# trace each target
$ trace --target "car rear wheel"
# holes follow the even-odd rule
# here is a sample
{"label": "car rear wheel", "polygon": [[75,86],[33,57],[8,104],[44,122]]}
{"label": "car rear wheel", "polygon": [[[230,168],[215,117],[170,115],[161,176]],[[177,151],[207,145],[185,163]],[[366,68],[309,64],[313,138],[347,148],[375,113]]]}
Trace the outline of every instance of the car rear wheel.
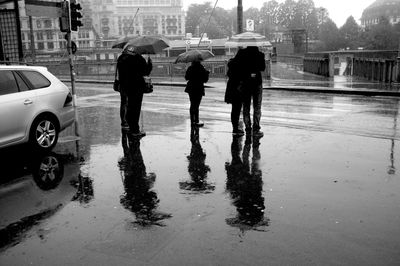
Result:
{"label": "car rear wheel", "polygon": [[52,149],[57,143],[59,134],[59,130],[57,125],[54,119],[48,116],[42,116],[35,120],[31,128],[30,135],[30,141],[34,148],[44,151],[48,151]]}

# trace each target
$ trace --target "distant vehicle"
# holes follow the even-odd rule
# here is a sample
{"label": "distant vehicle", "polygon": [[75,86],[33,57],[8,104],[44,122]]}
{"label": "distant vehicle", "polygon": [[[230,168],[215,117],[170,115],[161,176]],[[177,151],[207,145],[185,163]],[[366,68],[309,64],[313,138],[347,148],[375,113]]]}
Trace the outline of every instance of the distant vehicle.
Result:
{"label": "distant vehicle", "polygon": [[75,110],[72,103],[72,96],[67,86],[48,71],[45,67],[31,66],[18,66],[0,65],[0,148],[25,143],[30,143],[33,148],[44,151],[50,150],[57,144],[59,133],[74,122],[75,118]]}

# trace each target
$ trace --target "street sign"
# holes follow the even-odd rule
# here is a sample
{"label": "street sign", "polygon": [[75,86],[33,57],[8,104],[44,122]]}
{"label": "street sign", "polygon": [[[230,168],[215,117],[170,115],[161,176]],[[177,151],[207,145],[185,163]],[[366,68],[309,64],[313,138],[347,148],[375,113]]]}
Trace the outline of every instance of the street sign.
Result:
{"label": "street sign", "polygon": [[246,31],[254,31],[254,20],[248,19],[246,19]]}
{"label": "street sign", "polygon": [[42,17],[57,18],[61,16],[61,3],[55,2],[40,1],[34,0],[25,0],[25,7],[27,16],[40,17]]}

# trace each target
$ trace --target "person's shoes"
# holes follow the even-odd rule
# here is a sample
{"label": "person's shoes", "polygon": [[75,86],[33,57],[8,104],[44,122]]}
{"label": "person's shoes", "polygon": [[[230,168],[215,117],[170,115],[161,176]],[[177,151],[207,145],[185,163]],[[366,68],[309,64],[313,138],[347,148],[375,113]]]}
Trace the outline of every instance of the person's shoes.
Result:
{"label": "person's shoes", "polygon": [[244,135],[244,131],[240,129],[234,129],[232,133],[234,136],[243,136]]}
{"label": "person's shoes", "polygon": [[130,135],[133,137],[139,137],[140,138],[146,136],[146,133],[143,131],[139,131],[137,132],[132,132]]}
{"label": "person's shoes", "polygon": [[253,133],[253,137],[255,137],[260,138],[264,136],[263,132],[258,130],[259,131],[254,131]]}

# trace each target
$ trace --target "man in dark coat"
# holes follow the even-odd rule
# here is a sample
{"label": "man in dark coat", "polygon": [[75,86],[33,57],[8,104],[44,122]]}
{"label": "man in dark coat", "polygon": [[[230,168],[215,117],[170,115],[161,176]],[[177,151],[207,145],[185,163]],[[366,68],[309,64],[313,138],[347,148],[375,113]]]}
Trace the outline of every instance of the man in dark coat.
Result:
{"label": "man in dark coat", "polygon": [[[253,133],[253,136],[260,137],[264,136],[260,129],[261,108],[262,100],[262,80],[261,71],[264,71],[266,67],[264,54],[258,50],[258,47],[250,46],[244,49],[244,55],[242,61],[240,65],[242,69],[243,77],[243,100],[244,98],[243,107],[243,116],[244,122],[246,129],[246,134],[250,134]],[[253,101],[253,128],[250,116],[250,109],[251,101]]]}
{"label": "man in dark coat", "polygon": [[124,50],[118,61],[117,65],[119,73],[120,86],[120,90],[127,95],[128,100],[127,113],[126,117],[132,136],[138,136],[140,137],[145,136],[145,132],[141,131],[139,125],[139,121],[143,96],[143,89],[145,86],[144,76],[149,75],[152,69],[152,63],[150,57],[147,62],[143,57],[143,56],[136,52],[133,46],[128,45]]}
{"label": "man in dark coat", "polygon": [[196,60],[191,63],[185,74],[185,79],[188,81],[185,90],[189,94],[190,104],[190,113],[191,125],[201,127],[205,124],[199,121],[199,108],[202,98],[205,94],[204,83],[208,82],[209,76],[209,71],[205,69],[203,65],[201,64],[200,60]]}

